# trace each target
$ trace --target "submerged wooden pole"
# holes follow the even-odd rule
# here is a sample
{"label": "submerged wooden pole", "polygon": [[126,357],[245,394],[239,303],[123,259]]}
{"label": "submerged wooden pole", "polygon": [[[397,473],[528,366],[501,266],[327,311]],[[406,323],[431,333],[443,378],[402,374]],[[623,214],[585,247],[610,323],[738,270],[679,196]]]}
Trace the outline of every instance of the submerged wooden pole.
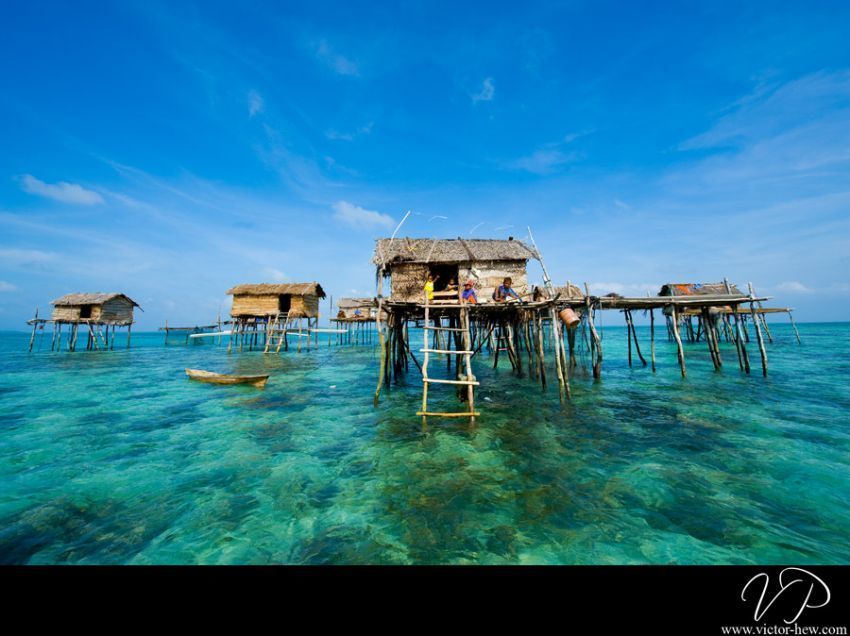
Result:
{"label": "submerged wooden pole", "polygon": [[656,372],[655,346],[654,316],[654,309],[651,308],[650,311],[651,350],[651,363],[652,371]]}
{"label": "submerged wooden pole", "polygon": [[673,333],[677,346],[678,361],[679,361],[682,377],[686,377],[686,371],[684,353],[683,347],[678,327],[678,313],[675,305],[672,305],[672,321],[671,319]]}
{"label": "submerged wooden pole", "polygon": [[634,341],[635,347],[636,352],[644,367],[648,365],[642,354],[639,346],[639,342],[636,333],[636,329],[634,325],[631,310],[628,310],[628,319]]}
{"label": "submerged wooden pole", "polygon": [[787,311],[790,321],[791,325],[794,331],[798,344],[801,344],[800,336],[795,323],[791,310]]}
{"label": "submerged wooden pole", "polygon": [[382,295],[383,277],[383,270],[378,271],[378,288],[377,292],[378,304],[378,309],[376,319],[376,329],[378,333],[381,354],[380,359],[380,366],[378,382],[374,395],[373,404],[377,408],[384,377],[386,360],[386,345],[385,334],[381,327],[381,322],[383,299]]}
{"label": "submerged wooden pole", "polygon": [[569,390],[565,381],[564,372],[562,368],[557,319],[557,315],[554,306],[550,308],[550,314],[552,321],[552,332],[555,351],[555,356],[556,368],[559,385],[559,397],[562,402],[565,394],[569,397]]}
{"label": "submerged wooden pole", "polygon": [[596,354],[596,359],[592,360],[593,368],[593,375],[595,379],[601,378],[602,352],[601,341],[594,325],[594,311],[590,300],[589,287],[587,283],[584,283],[586,295],[585,301],[588,317],[588,323]]}
{"label": "submerged wooden pole", "polygon": [[757,313],[756,314],[755,303],[753,302],[754,294],[752,283],[748,283],[748,287],[750,294],[750,306],[760,351],[763,374],[766,378],[768,372],[767,369],[767,357]]}
{"label": "submerged wooden pole", "polygon": [[36,332],[38,325],[38,307],[35,311],[35,316],[33,322],[33,328],[32,333],[29,344],[29,351],[31,352],[33,348],[34,340]]}

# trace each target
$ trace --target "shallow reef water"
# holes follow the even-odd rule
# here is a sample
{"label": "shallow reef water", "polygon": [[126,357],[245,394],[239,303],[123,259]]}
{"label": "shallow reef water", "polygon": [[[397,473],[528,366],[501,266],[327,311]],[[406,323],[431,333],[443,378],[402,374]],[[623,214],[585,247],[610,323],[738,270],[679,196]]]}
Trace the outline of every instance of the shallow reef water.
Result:
{"label": "shallow reef water", "polygon": [[[800,346],[788,325],[772,324],[775,343],[767,345],[770,373],[762,378],[755,343],[750,346],[753,374],[740,373],[733,344],[721,343],[725,367],[716,373],[704,343],[686,344],[687,378],[680,377],[674,345],[658,329],[656,374],[639,363],[628,367],[625,328],[603,327],[603,379],[595,383],[584,365],[572,373],[572,400],[562,406],[555,385],[545,391],[532,379],[513,375],[505,358],[496,371],[485,353],[473,364],[482,384],[476,403],[483,414],[474,427],[461,420],[430,419],[425,428],[418,417],[421,383],[413,364],[406,383],[387,387],[377,408],[371,403],[378,373],[378,346],[339,346],[322,340],[317,348],[271,355],[255,352],[231,353],[213,343],[164,345],[161,334],[133,334],[133,348],[102,352],[49,352],[49,336],[27,353],[28,333],[0,332],[0,563],[161,564],[413,564],[644,564],[849,563],[850,555],[850,324],[802,324]],[[267,388],[213,386],[187,380],[184,367],[239,373],[270,372]],[[433,389],[432,408],[460,409],[452,389]],[[648,358],[648,328],[637,327]]]}

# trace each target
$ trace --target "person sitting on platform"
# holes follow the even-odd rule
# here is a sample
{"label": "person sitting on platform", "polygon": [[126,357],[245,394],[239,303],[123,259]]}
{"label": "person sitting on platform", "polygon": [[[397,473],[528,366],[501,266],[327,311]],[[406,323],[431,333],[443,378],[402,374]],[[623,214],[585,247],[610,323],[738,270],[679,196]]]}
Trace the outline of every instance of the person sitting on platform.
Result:
{"label": "person sitting on platform", "polygon": [[464,288],[462,294],[462,301],[472,304],[478,304],[477,295],[474,288],[474,282],[470,279],[464,284]]}
{"label": "person sitting on platform", "polygon": [[513,298],[517,301],[521,300],[519,296],[512,288],[512,280],[510,277],[506,277],[503,282],[494,292],[492,297],[497,302],[506,302],[509,298]]}
{"label": "person sitting on platform", "polygon": [[449,281],[446,287],[445,291],[450,292],[456,292],[458,289],[458,285],[456,280],[453,276]]}

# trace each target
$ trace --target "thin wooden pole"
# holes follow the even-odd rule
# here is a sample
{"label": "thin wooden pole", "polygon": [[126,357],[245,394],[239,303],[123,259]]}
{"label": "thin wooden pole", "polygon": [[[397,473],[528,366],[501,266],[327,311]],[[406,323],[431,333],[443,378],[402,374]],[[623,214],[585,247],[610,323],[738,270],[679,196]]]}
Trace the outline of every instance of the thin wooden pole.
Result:
{"label": "thin wooden pole", "polygon": [[750,304],[751,312],[756,331],[760,351],[763,374],[766,378],[768,372],[767,365],[767,357],[763,339],[759,322],[755,307],[755,303],[753,302],[754,294],[752,283],[748,283],[748,287],[750,294]]}
{"label": "thin wooden pole", "polygon": [[588,318],[588,323],[593,341],[596,355],[596,360],[592,361],[593,367],[593,375],[595,379],[601,378],[601,368],[603,356],[602,353],[601,341],[594,325],[594,311],[590,300],[589,287],[587,283],[584,283],[586,293],[585,300]]}
{"label": "thin wooden pole", "polygon": [[682,377],[686,377],[686,371],[684,353],[683,347],[678,327],[678,313],[675,305],[672,305],[672,319],[671,321],[674,338],[677,344],[677,351]]}
{"label": "thin wooden pole", "polygon": [[788,315],[797,340],[798,344],[801,344],[800,336],[795,323],[791,310],[788,310]]}
{"label": "thin wooden pole", "polygon": [[558,345],[558,329],[556,312],[553,305],[550,309],[550,316],[552,320],[552,333],[553,341],[555,344],[555,356],[556,368],[559,386],[559,398],[563,403],[564,395],[568,393],[562,367],[560,352]]}
{"label": "thin wooden pole", "polygon": [[654,309],[650,308],[650,313],[651,349],[651,363],[652,373],[656,372],[655,342],[655,332]]}
{"label": "thin wooden pole", "polygon": [[33,328],[31,338],[29,344],[29,352],[31,352],[33,348],[34,340],[36,332],[38,325],[38,307],[35,311],[35,316],[33,322]]}
{"label": "thin wooden pole", "polygon": [[384,331],[381,326],[383,299],[382,291],[383,283],[383,269],[380,269],[377,275],[378,280],[377,289],[378,309],[376,319],[376,329],[378,333],[381,354],[380,359],[380,366],[378,382],[374,395],[373,404],[377,408],[385,372],[386,348],[386,341]]}

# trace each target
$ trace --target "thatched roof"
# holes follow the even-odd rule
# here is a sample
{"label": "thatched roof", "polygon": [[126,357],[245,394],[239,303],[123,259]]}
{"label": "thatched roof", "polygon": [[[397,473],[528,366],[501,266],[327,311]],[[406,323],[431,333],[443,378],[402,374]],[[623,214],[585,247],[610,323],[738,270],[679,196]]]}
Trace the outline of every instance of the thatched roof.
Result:
{"label": "thatched roof", "polygon": [[247,295],[252,296],[275,295],[283,295],[287,294],[297,296],[314,295],[320,298],[325,298],[325,293],[320,285],[314,281],[310,283],[287,283],[265,284],[244,284],[235,286],[227,290],[226,294],[231,295]]}
{"label": "thatched roof", "polygon": [[576,298],[584,298],[584,293],[577,285],[570,284],[569,288],[566,286],[556,286],[553,288],[555,294],[559,294],[561,299]]}
{"label": "thatched roof", "polygon": [[340,298],[337,304],[339,309],[346,309],[369,308],[377,306],[374,298]]}
{"label": "thatched roof", "polygon": [[120,293],[104,293],[98,292],[96,293],[78,293],[68,294],[52,301],[51,304],[55,306],[99,305],[107,302],[117,297],[122,297],[129,301],[133,306],[140,307],[137,303],[124,294]]}
{"label": "thatched roof", "polygon": [[537,257],[536,253],[521,241],[516,240],[464,239],[460,238],[452,239],[413,238],[404,237],[392,239],[377,239],[373,262],[377,265],[403,262],[412,263],[464,263],[477,261],[506,260],[526,261]]}
{"label": "thatched roof", "polygon": [[734,285],[730,284],[730,291],[727,291],[726,286],[723,282],[718,283],[670,283],[663,285],[658,296],[685,296],[724,295],[745,295]]}

